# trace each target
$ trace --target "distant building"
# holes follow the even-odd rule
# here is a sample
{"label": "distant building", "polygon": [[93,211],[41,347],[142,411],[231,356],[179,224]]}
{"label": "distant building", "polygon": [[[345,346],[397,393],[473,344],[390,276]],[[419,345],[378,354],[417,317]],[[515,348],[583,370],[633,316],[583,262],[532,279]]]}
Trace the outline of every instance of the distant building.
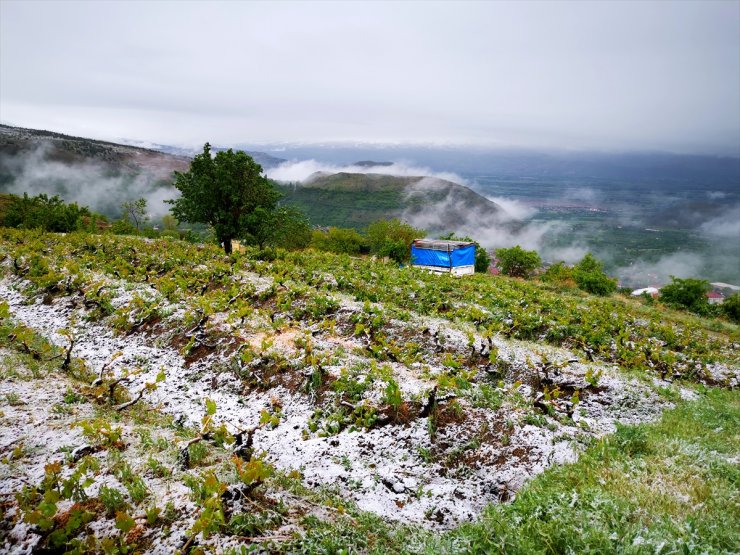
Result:
{"label": "distant building", "polygon": [[644,294],[649,295],[656,298],[659,294],[659,289],[655,287],[647,287],[645,288],[637,289],[631,292],[631,296],[640,296]]}
{"label": "distant building", "polygon": [[437,240],[417,239],[411,244],[411,262],[413,266],[435,272],[444,273],[449,273],[456,275],[473,274],[475,270],[475,258],[476,246],[473,242]]}
{"label": "distant building", "polygon": [[726,293],[729,294],[740,292],[740,286],[730,284],[721,282],[713,282],[709,284],[715,289],[724,294]]}
{"label": "distant building", "polygon": [[724,295],[717,291],[711,291],[706,294],[709,304],[715,305],[716,304],[722,304],[724,301]]}

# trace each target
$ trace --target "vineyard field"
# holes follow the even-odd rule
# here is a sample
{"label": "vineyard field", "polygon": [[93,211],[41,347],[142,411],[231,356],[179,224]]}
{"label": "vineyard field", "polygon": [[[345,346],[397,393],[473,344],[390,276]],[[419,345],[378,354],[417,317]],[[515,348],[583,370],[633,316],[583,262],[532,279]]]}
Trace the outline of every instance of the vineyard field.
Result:
{"label": "vineyard field", "polygon": [[[256,545],[274,552],[489,552],[481,537],[502,539],[501,552],[532,552],[533,545],[505,544],[518,533],[512,520],[505,529],[491,515],[511,517],[544,491],[555,506],[565,494],[553,476],[577,472],[590,460],[595,475],[603,472],[605,458],[633,457],[634,444],[609,440],[643,433],[654,457],[664,457],[665,419],[682,413],[684,420],[726,417],[714,439],[726,442],[727,456],[708,451],[692,463],[722,470],[725,481],[713,482],[717,499],[737,500],[730,460],[737,455],[737,439],[725,441],[738,415],[739,327],[720,320],[707,320],[616,296],[606,298],[501,276],[442,277],[372,259],[315,252],[247,249],[226,257],[216,246],[81,233],[65,235],[2,229],[0,299],[0,482],[0,548],[19,553],[65,546],[73,552],[246,552]],[[653,526],[649,510],[643,519],[612,523],[621,533],[611,546],[628,545],[645,523],[646,545],[662,534],[670,545],[683,545],[685,532]],[[727,532],[697,532],[714,550],[733,550],[732,525]],[[675,509],[688,520],[701,520],[700,509]],[[532,506],[519,525],[532,526]]]}

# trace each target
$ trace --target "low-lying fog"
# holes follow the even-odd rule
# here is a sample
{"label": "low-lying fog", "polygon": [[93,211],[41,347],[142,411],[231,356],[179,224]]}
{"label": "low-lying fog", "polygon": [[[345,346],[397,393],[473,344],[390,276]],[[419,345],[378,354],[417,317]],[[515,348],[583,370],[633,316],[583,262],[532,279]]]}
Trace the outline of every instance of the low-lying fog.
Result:
{"label": "low-lying fog", "polygon": [[[691,202],[663,187],[657,191],[641,193],[639,186],[634,188],[635,196],[624,195],[616,202],[609,187],[576,179],[561,187],[548,186],[547,195],[543,199],[518,193],[519,189],[500,187],[487,176],[479,176],[474,173],[438,171],[411,161],[397,161],[371,166],[367,163],[335,164],[309,159],[285,162],[266,171],[269,178],[286,182],[301,183],[317,172],[375,173],[402,176],[427,176],[454,182],[469,187],[501,206],[506,214],[494,223],[485,223],[474,213],[450,232],[473,237],[488,249],[517,245],[538,251],[544,260],[574,262],[590,251],[606,262],[609,269],[628,284],[666,283],[671,275],[679,277],[697,277],[740,283],[740,202],[736,189],[716,187],[692,192]],[[143,197],[147,199],[151,218],[156,221],[170,210],[164,200],[176,197],[177,191],[150,175],[140,174],[133,177],[114,176],[104,164],[94,163],[70,164],[49,160],[44,149],[39,149],[5,163],[15,178],[4,190],[17,194],[57,194],[68,201],[84,205],[113,217],[120,216],[120,206],[123,201]],[[618,219],[620,225],[650,228],[670,223],[705,241],[707,248],[693,251],[681,250],[680,245],[675,252],[632,261],[625,265],[619,265],[620,253],[601,244],[596,245],[589,233],[575,229],[568,217],[553,216],[551,207],[574,206],[584,210],[591,208],[607,211],[611,220]],[[452,199],[443,199],[420,214],[407,214],[406,218],[414,227],[427,228],[440,212],[450,212]],[[655,205],[663,204],[664,212],[646,219],[645,198]],[[700,200],[702,212],[694,209]],[[646,236],[645,241],[657,240]]]}

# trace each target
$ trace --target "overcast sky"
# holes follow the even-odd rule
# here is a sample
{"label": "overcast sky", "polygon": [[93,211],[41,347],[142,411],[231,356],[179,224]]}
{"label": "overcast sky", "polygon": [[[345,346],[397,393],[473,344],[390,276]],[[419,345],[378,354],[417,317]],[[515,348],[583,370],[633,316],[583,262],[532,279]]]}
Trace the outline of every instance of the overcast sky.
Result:
{"label": "overcast sky", "polygon": [[347,141],[469,143],[478,145],[632,150],[643,149],[740,155],[740,1],[694,2],[667,1],[651,2],[346,2],[85,2],[0,0],[0,120],[5,123],[109,139],[126,138],[181,145],[309,141]]}

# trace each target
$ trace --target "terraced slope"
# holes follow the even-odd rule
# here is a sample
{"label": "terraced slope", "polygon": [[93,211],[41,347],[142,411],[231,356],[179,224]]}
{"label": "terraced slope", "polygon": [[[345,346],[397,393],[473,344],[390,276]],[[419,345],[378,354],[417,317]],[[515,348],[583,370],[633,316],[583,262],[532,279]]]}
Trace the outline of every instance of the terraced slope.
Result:
{"label": "terraced slope", "polygon": [[[477,518],[488,504],[509,500],[531,478],[553,465],[575,461],[585,447],[620,424],[653,420],[679,399],[697,397],[690,384],[736,386],[738,330],[621,301],[569,294],[506,278],[473,276],[464,280],[324,253],[250,252],[227,257],[216,248],[177,242],[76,234],[65,236],[1,230],[4,345],[34,368],[3,373],[2,390],[16,401],[46,403],[46,413],[27,415],[14,407],[1,417],[27,423],[3,428],[3,456],[11,460],[19,443],[33,448],[16,463],[43,492],[76,475],[81,486],[49,507],[30,490],[16,498],[18,469],[5,471],[1,487],[6,545],[51,545],[62,536],[88,541],[92,533],[152,550],[190,549],[197,544],[222,549],[246,541],[289,543],[322,527],[316,522],[344,522],[332,512],[351,505],[391,522],[442,530]],[[65,426],[81,430],[50,445],[40,444],[34,427],[50,426],[49,406],[58,406]],[[170,502],[168,522],[146,514],[152,502],[159,508]],[[81,405],[79,411],[64,410],[66,390]],[[77,502],[75,528],[61,526]],[[44,387],[26,388],[16,381],[45,379]],[[113,493],[103,487],[117,489],[122,499],[118,512]],[[254,510],[259,520],[243,524]],[[146,476],[143,487],[132,475]]]}

